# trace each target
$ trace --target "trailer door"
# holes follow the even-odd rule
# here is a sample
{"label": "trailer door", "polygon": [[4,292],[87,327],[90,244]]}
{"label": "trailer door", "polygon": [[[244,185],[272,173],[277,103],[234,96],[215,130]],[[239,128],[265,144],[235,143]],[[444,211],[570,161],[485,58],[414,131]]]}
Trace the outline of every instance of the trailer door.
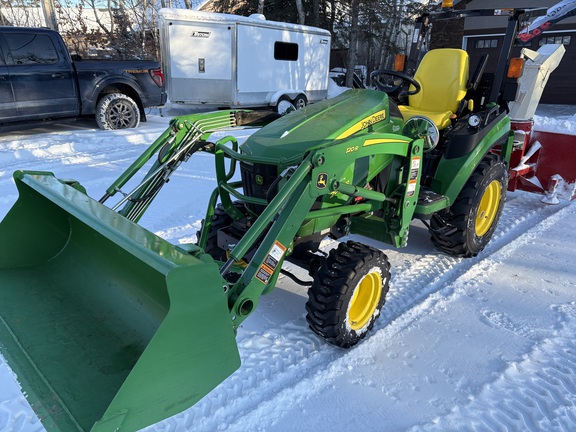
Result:
{"label": "trailer door", "polygon": [[169,100],[174,103],[211,104],[230,105],[232,90],[232,52],[235,24],[175,21],[168,28],[168,76],[167,83]]}

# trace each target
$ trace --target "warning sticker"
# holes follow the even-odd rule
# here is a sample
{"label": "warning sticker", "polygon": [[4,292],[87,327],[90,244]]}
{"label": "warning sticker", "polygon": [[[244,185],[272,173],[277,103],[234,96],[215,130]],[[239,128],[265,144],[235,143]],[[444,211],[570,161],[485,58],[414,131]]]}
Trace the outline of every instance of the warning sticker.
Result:
{"label": "warning sticker", "polygon": [[275,242],[271,250],[267,256],[264,262],[270,269],[275,270],[278,264],[282,258],[286,250],[286,248],[278,242]]}
{"label": "warning sticker", "polygon": [[268,283],[269,280],[286,252],[286,248],[280,243],[276,241],[257,272],[256,277],[258,279],[264,283]]}
{"label": "warning sticker", "polygon": [[417,179],[420,167],[420,157],[416,157],[411,159],[411,169],[410,174],[409,181],[413,181]]}
{"label": "warning sticker", "polygon": [[407,189],[407,195],[408,197],[412,197],[414,195],[416,188],[416,184],[418,184],[414,181],[409,183]]}
{"label": "warning sticker", "polygon": [[413,157],[411,160],[411,166],[407,188],[406,197],[410,197],[414,196],[417,186],[417,182],[419,174],[421,163],[421,157]]}
{"label": "warning sticker", "polygon": [[256,278],[260,280],[262,282],[266,284],[272,275],[272,272],[264,266],[262,266],[258,271],[256,275]]}

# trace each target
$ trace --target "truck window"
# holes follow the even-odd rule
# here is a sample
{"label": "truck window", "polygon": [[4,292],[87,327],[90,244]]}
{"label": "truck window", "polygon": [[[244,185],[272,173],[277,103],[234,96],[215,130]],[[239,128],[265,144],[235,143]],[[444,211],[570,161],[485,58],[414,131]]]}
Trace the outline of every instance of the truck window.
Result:
{"label": "truck window", "polygon": [[274,45],[274,60],[293,61],[298,61],[298,43],[291,43],[276,41]]}
{"label": "truck window", "polygon": [[48,35],[23,33],[7,33],[5,36],[13,60],[13,64],[18,65],[41,64],[49,64],[58,62],[58,56],[52,41]]}

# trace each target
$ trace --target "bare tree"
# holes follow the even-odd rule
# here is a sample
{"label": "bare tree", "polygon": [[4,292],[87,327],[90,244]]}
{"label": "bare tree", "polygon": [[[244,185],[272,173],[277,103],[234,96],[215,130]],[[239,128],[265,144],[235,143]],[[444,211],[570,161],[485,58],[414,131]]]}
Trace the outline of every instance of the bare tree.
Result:
{"label": "bare tree", "polygon": [[302,0],[295,0],[296,2],[297,11],[298,15],[298,23],[303,25],[304,23],[305,25],[305,14]]}
{"label": "bare tree", "polygon": [[359,28],[359,20],[360,0],[351,0],[350,5],[350,31],[348,52],[346,77],[345,84],[348,88],[353,86],[353,75],[356,65],[358,32]]}
{"label": "bare tree", "polygon": [[320,0],[312,0],[312,25],[317,27],[320,26]]}
{"label": "bare tree", "polygon": [[58,31],[58,24],[55,11],[54,0],[41,0],[41,4],[47,26],[52,29]]}

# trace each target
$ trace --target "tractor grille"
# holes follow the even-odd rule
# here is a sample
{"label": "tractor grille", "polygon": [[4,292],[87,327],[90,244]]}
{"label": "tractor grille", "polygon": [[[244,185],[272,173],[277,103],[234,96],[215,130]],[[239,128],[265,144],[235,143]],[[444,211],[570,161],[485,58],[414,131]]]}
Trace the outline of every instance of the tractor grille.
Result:
{"label": "tractor grille", "polygon": [[[278,167],[274,165],[258,164],[254,164],[245,162],[241,162],[240,165],[243,189],[246,196],[271,200],[277,193],[277,187],[272,191],[268,191],[278,176]],[[258,214],[260,214],[266,207],[252,204],[246,204],[246,208]]]}

